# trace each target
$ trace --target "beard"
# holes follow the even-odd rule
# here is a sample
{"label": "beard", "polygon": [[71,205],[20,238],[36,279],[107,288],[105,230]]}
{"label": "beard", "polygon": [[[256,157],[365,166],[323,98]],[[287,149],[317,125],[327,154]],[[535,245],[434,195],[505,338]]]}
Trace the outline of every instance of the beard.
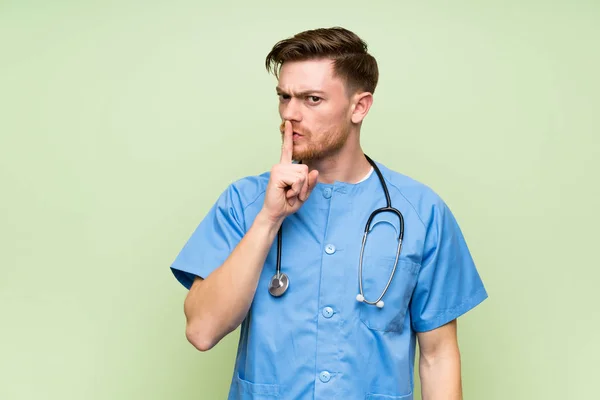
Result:
{"label": "beard", "polygon": [[350,134],[350,128],[346,126],[337,129],[328,131],[320,134],[318,139],[313,139],[315,135],[314,135],[309,131],[302,131],[303,137],[300,144],[294,144],[294,146],[292,158],[297,161],[311,161],[320,160],[336,153],[344,146]]}

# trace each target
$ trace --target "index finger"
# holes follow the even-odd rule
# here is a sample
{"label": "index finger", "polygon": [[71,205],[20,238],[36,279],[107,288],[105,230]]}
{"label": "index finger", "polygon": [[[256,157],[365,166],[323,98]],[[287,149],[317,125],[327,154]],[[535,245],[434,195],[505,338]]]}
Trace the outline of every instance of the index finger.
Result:
{"label": "index finger", "polygon": [[283,140],[281,156],[280,161],[281,164],[288,163],[286,164],[292,163],[293,145],[293,134],[292,125],[290,121],[285,121],[283,125]]}

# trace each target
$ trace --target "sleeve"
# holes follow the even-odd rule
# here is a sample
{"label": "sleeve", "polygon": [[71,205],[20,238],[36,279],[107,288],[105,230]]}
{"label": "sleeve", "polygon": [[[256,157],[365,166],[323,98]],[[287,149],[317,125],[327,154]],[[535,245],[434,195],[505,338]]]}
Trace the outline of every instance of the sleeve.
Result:
{"label": "sleeve", "polygon": [[444,202],[440,200],[433,208],[433,213],[426,234],[421,268],[411,302],[410,310],[413,329],[418,332],[427,331],[437,328],[459,317],[485,300],[488,296],[458,224],[450,210]]}
{"label": "sleeve", "polygon": [[245,227],[243,215],[243,207],[240,200],[239,194],[233,185],[230,185],[221,195],[192,234],[170,267],[176,279],[189,290],[196,276],[205,278],[224,262],[245,234]]}

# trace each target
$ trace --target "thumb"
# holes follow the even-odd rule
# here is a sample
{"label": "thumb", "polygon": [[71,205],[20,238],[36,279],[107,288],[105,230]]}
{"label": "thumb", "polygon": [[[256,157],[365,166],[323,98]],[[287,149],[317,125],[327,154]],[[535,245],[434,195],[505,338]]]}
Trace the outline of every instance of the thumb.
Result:
{"label": "thumb", "polygon": [[307,199],[311,193],[316,185],[318,176],[319,174],[318,170],[312,170],[308,175],[308,190],[306,196]]}

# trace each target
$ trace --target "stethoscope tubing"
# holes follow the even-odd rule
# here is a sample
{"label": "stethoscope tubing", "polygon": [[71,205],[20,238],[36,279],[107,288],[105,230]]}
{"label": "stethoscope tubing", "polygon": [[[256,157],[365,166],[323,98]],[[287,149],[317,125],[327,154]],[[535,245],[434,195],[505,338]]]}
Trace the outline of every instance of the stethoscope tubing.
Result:
{"label": "stethoscope tubing", "polygon": [[[395,274],[401,250],[404,233],[404,219],[402,213],[391,205],[391,200],[387,186],[381,172],[374,161],[370,157],[365,154],[366,158],[373,167],[378,177],[385,195],[386,202],[386,206],[375,210],[371,213],[366,223],[362,241],[359,259],[359,293],[356,297],[359,302],[363,302],[370,305],[376,305],[381,309],[384,304],[382,299],[388,290]],[[384,212],[392,212],[399,218],[400,226],[398,237],[398,245],[394,265],[392,271],[384,289],[376,301],[369,301],[364,297],[363,282],[363,262],[364,250],[373,219],[379,214]],[[286,292],[289,285],[289,279],[286,274],[281,272],[282,236],[282,225],[278,232],[277,241],[276,273],[271,280],[269,287],[269,291],[274,297],[278,297],[282,295]]]}

